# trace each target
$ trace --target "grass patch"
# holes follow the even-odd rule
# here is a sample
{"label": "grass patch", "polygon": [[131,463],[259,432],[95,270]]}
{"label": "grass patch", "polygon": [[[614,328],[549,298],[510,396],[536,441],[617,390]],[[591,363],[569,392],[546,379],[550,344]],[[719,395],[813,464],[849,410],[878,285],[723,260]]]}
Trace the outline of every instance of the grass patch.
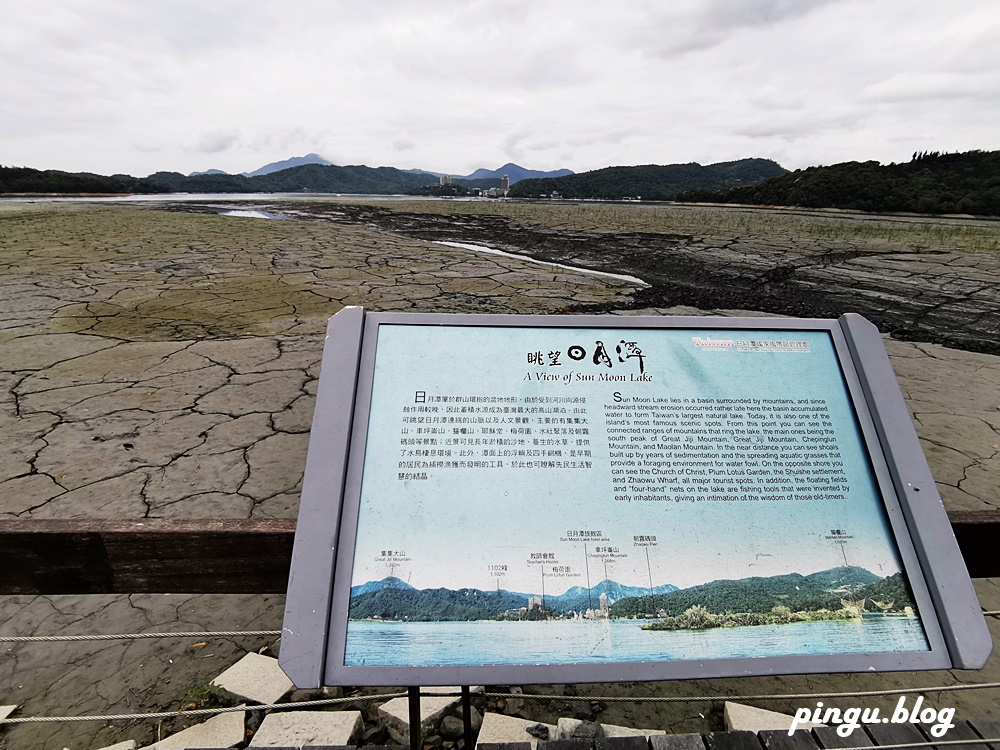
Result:
{"label": "grass patch", "polygon": [[191,710],[226,707],[234,705],[228,693],[220,687],[209,683],[198,686],[188,691],[181,700],[182,710]]}

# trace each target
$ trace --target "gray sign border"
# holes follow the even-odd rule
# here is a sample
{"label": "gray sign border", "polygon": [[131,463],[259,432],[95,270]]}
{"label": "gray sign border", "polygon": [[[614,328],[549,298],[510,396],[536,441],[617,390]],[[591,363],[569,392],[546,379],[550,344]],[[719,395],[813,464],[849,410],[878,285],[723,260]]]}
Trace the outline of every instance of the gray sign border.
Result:
{"label": "gray sign border", "polygon": [[[323,358],[323,373],[317,398],[288,591],[280,664],[299,688],[326,685],[426,685],[570,683],[605,681],[632,681],[782,674],[960,668],[981,668],[992,648],[987,626],[876,328],[856,314],[834,319],[599,316],[536,316],[449,314],[366,313],[360,308],[347,308],[331,318]],[[803,330],[826,331],[831,335],[899,551],[931,646],[927,652],[815,655],[657,662],[611,662],[600,664],[361,667],[343,665],[354,548],[379,325],[417,325],[564,328],[641,328]]]}

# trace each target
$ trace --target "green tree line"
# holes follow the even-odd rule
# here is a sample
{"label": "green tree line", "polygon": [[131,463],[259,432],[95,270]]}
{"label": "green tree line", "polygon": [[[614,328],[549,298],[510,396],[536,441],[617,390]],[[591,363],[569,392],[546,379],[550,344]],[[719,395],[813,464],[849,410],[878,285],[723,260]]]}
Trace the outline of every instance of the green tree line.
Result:
{"label": "green tree line", "polygon": [[672,200],[682,191],[698,188],[718,188],[755,183],[787,172],[771,159],[746,159],[703,166],[697,163],[664,165],[624,166],[611,167],[554,178],[534,178],[522,180],[511,186],[509,196],[514,197],[531,198],[546,197],[557,191],[563,198],[617,200],[640,197],[644,200]]}
{"label": "green tree line", "polygon": [[851,619],[852,615],[844,610],[818,610],[795,612],[783,605],[776,606],[768,613],[732,613],[716,614],[699,605],[694,605],[677,616],[670,616],[641,625],[643,630],[655,631],[659,630],[704,629],[720,627],[732,627],[783,624],[795,622],[807,622]]}
{"label": "green tree line", "polygon": [[507,592],[486,592],[476,589],[462,589],[455,591],[445,588],[424,590],[384,588],[378,591],[361,594],[351,598],[349,617],[353,619],[384,619],[418,621],[466,621],[493,618],[509,610],[527,606],[527,596]]}
{"label": "green tree line", "polygon": [[849,572],[836,581],[831,581],[831,570],[805,577],[799,574],[718,581],[652,597],[634,597],[621,600],[611,607],[612,617],[632,617],[664,611],[668,617],[676,617],[697,604],[715,614],[732,613],[771,613],[775,606],[783,606],[794,612],[841,609],[841,594],[830,592],[831,583],[852,590],[852,598],[893,602],[893,610],[900,611],[906,606],[915,606],[902,575],[898,574],[882,579],[861,568],[842,568],[837,570]]}
{"label": "green tree line", "polygon": [[0,167],[0,193],[119,193],[152,194],[184,192],[199,193],[316,192],[376,194],[381,193],[403,193],[422,186],[437,183],[438,178],[428,174],[415,174],[388,167],[346,166],[309,164],[248,178],[242,175],[208,174],[187,176],[174,172],[158,172],[143,178],[121,175],[104,176],[86,173],[72,173],[55,170],[38,170],[22,167]]}
{"label": "green tree line", "polygon": [[679,201],[849,209],[876,212],[955,213],[1000,217],[1000,151],[976,151],[960,153],[916,152],[909,162],[883,165],[876,161],[850,162],[799,170],[755,184],[721,189],[704,187],[688,190],[676,196]]}

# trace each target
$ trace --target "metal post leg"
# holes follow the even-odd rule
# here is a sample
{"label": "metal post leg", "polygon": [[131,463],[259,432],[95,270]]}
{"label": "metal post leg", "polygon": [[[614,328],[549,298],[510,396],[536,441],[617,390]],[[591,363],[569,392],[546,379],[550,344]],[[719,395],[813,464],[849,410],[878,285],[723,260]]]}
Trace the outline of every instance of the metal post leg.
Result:
{"label": "metal post leg", "polygon": [[408,701],[410,732],[410,750],[422,750],[422,745],[420,707],[420,687],[408,687]]}
{"label": "metal post leg", "polygon": [[461,697],[464,731],[464,750],[472,750],[473,744],[473,735],[471,709],[471,692],[469,686],[461,686]]}

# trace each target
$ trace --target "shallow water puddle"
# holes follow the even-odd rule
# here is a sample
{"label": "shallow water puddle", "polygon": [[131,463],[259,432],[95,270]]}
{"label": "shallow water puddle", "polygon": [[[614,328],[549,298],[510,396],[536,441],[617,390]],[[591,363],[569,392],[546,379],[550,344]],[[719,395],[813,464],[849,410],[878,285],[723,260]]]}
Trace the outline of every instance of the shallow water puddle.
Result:
{"label": "shallow water puddle", "polygon": [[650,285],[641,279],[632,276],[599,271],[586,268],[538,260],[526,256],[506,252],[478,244],[443,241],[433,241],[436,244],[517,259],[525,262],[573,271],[591,275],[619,280],[645,287]]}
{"label": "shallow water puddle", "polygon": [[217,212],[223,216],[232,216],[250,218],[284,220],[293,220],[291,217],[260,210],[242,209],[232,209]]}

